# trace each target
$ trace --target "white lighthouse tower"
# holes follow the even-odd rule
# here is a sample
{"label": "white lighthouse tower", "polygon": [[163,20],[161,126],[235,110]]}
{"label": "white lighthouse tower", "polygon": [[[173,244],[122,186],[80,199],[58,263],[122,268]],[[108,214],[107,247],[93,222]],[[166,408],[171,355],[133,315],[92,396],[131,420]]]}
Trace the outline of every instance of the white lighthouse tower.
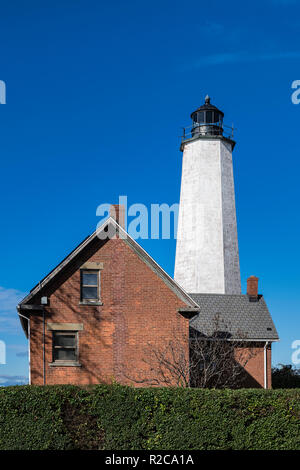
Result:
{"label": "white lighthouse tower", "polygon": [[236,214],[232,157],[232,153],[235,143],[232,139],[232,135],[226,137],[223,124],[224,113],[210,103],[208,95],[205,99],[205,104],[191,114],[192,124],[189,132],[184,135],[181,147],[183,155],[181,189],[174,278],[188,293],[204,293],[241,294],[241,289]]}

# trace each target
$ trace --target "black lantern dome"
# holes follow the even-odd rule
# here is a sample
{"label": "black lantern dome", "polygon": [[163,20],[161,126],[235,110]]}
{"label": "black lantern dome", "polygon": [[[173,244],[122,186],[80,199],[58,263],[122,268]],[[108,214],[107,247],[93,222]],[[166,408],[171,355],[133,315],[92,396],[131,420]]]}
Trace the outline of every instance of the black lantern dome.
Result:
{"label": "black lantern dome", "polygon": [[193,121],[192,132],[192,136],[201,135],[223,135],[223,121],[224,113],[216,107],[210,103],[210,97],[207,95],[205,99],[205,104],[201,106],[190,115]]}

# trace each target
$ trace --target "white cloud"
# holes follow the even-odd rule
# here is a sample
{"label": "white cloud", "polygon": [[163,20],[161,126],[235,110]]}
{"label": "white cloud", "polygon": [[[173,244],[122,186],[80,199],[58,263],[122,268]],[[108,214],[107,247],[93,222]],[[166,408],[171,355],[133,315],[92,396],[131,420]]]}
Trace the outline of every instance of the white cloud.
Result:
{"label": "white cloud", "polygon": [[281,5],[288,5],[286,6],[295,4],[299,1],[297,0],[269,0],[269,2],[274,4]]}
{"label": "white cloud", "polygon": [[0,375],[0,386],[6,386],[19,385],[23,385],[28,384],[28,378],[24,376],[3,375],[2,375]]}
{"label": "white cloud", "polygon": [[283,59],[300,59],[300,51],[288,51],[286,52],[258,53],[238,52],[214,54],[207,56],[202,57],[193,64],[193,68],[199,68],[204,66],[217,65],[227,64],[234,63],[245,63],[261,61],[271,61]]}
{"label": "white cloud", "polygon": [[21,330],[20,322],[17,314],[16,307],[19,302],[26,294],[18,290],[12,288],[8,289],[0,286],[0,333],[18,334]]}

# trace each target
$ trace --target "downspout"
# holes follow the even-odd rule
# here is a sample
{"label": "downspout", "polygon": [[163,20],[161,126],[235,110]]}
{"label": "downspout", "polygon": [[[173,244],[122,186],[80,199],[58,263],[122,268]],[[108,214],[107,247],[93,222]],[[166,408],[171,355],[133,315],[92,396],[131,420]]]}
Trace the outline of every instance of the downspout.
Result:
{"label": "downspout", "polygon": [[31,367],[30,344],[30,317],[31,316],[27,317],[23,315],[18,312],[17,312],[19,316],[27,320],[28,322],[28,353],[29,371],[29,385],[31,385]]}
{"label": "downspout", "polygon": [[45,314],[43,311],[43,382],[44,386],[46,384],[45,371]]}
{"label": "downspout", "polygon": [[264,389],[266,389],[268,388],[267,369],[267,348],[269,343],[267,340],[264,347]]}

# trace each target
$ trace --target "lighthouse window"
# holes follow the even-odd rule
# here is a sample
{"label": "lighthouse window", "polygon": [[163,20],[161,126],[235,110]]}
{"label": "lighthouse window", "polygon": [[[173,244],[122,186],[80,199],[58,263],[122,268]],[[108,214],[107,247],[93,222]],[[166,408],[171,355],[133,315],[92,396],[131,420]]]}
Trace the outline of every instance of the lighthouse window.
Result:
{"label": "lighthouse window", "polygon": [[203,112],[198,112],[198,116],[197,119],[198,123],[203,123],[204,121],[204,112],[202,111]]}
{"label": "lighthouse window", "polygon": [[219,122],[219,113],[215,112],[214,115],[214,122],[217,123]]}
{"label": "lighthouse window", "polygon": [[207,111],[206,114],[206,122],[208,123],[212,123],[213,121],[212,111]]}

